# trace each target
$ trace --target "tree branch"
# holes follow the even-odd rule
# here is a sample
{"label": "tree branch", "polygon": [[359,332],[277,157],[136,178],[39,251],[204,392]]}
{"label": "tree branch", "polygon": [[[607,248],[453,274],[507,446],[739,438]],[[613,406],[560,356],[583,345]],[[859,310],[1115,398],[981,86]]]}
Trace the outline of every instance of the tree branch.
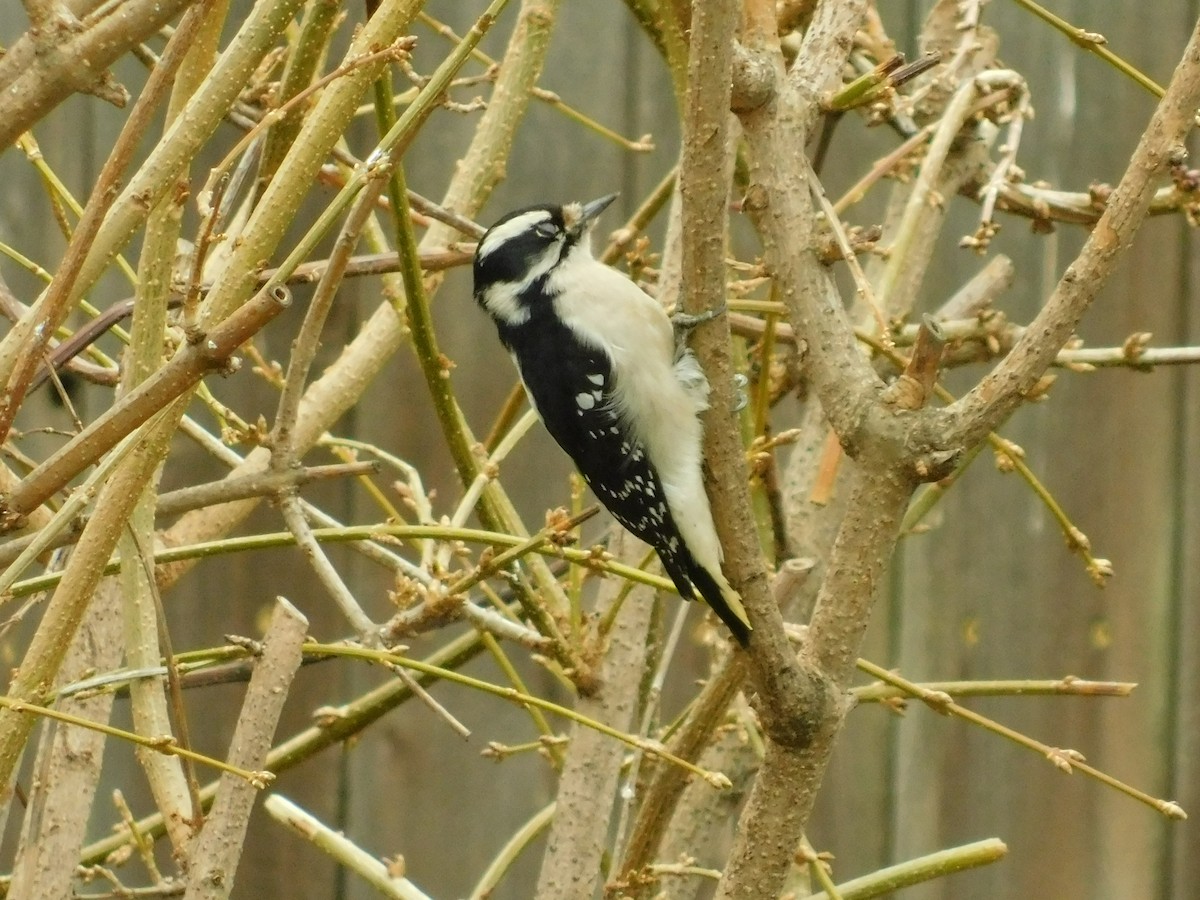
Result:
{"label": "tree branch", "polygon": [[[579,723],[573,727],[557,795],[556,811],[539,877],[536,897],[550,899],[591,896],[604,868],[603,860],[612,817],[604,812],[611,809],[625,753],[623,745]],[[595,692],[579,699],[578,713],[623,731],[631,731],[638,708],[637,698],[646,663],[648,630],[654,603],[647,587],[636,587],[625,600],[611,632],[600,670],[600,685]],[[614,535],[611,551],[625,561],[635,564],[645,547],[621,530]],[[628,586],[617,578],[604,581],[597,604],[602,610]]]}
{"label": "tree branch", "polygon": [[61,16],[45,24],[51,34],[34,27],[15,42],[0,59],[0,148],[7,148],[51,109],[76,92],[91,93],[122,106],[128,96],[107,71],[108,67],[130,49],[154,34],[195,0],[131,0],[114,7],[110,13],[94,23],[80,22],[73,16]]}
{"label": "tree branch", "polygon": [[[296,428],[297,448],[308,448],[359,399],[360,394],[408,337],[405,324],[390,303],[381,304],[338,358],[305,391]],[[186,543],[220,537],[249,515],[257,505],[258,498],[225,504],[185,517],[168,531],[166,541],[171,544]],[[541,65],[518,65],[511,68],[522,79],[511,83],[505,81],[503,68],[500,81],[510,89],[493,95],[488,110],[516,122],[528,106],[528,79],[536,79]],[[446,196],[461,198],[454,211],[466,216],[475,216],[487,198],[486,188],[470,194],[464,187],[477,177],[464,166],[458,166]],[[511,146],[504,141],[487,142],[489,135],[477,130],[475,139],[490,150],[479,158],[480,165],[501,167]],[[264,470],[269,462],[269,451],[258,447],[229,477],[236,477]],[[544,16],[548,7],[540,0],[525,0],[521,15]],[[431,228],[421,246],[437,248],[444,247],[444,232],[441,237]],[[385,295],[403,296],[398,280],[385,277]],[[163,576],[171,582],[190,567],[190,563],[171,566]],[[495,125],[498,133],[511,136],[507,122]],[[431,298],[437,287],[436,279],[428,279],[427,293]],[[538,43],[543,55],[549,42]]]}
{"label": "tree branch", "polygon": [[1187,157],[1183,141],[1192,128],[1200,98],[1200,26],[1198,22],[1163,98],[1141,138],[1122,179],[1110,197],[1106,209],[1074,261],[1067,268],[1047,302],[1005,359],[971,391],[941,414],[930,418],[924,433],[970,447],[1001,424],[1013,412],[1063,347],[1099,290],[1107,280],[1147,214],[1157,180],[1169,163],[1180,163]]}
{"label": "tree branch", "polygon": [[[117,192],[120,179],[143,138],[160,103],[167,95],[175,74],[186,55],[192,39],[204,23],[207,5],[199,5],[187,14],[130,114],[92,189],[91,195],[50,284],[34,307],[16,323],[0,344],[0,382],[6,386],[0,398],[0,437],[6,437],[52,335],[63,322],[83,292],[76,289],[76,281]],[[2,136],[3,129],[0,125],[0,148],[7,145]],[[7,122],[0,108],[0,122]]]}
{"label": "tree branch", "polygon": [[262,292],[215,328],[197,344],[188,344],[153,376],[140,384],[27,476],[0,504],[0,528],[11,528],[63,487],[82,470],[102,457],[124,437],[156,415],[173,400],[184,395],[208,373],[226,365],[235,351],[290,304],[290,294],[280,288],[270,292]]}
{"label": "tree branch", "polygon": [[[98,789],[106,735],[99,731],[49,723],[42,734],[21,840],[13,865],[13,878],[7,893],[13,897],[69,897],[79,853],[86,835],[92,801]],[[58,681],[65,684],[92,671],[107,671],[120,665],[122,648],[119,582],[113,577],[102,582],[72,643]],[[83,698],[61,698],[55,704],[62,712],[99,722],[108,722],[115,697],[109,692]]]}
{"label": "tree branch", "polygon": [[[263,769],[277,724],[293,678],[302,660],[301,647],[307,634],[308,623],[305,617],[285,599],[278,598],[245,698],[231,742],[228,763],[251,772]],[[211,813],[197,840],[188,873],[188,897],[205,898],[228,897],[233,885],[252,806],[258,792],[255,786],[229,773],[221,776]]]}
{"label": "tree branch", "polygon": [[[677,804],[689,782],[685,771],[676,766],[660,764],[655,767],[652,778],[642,798],[617,879],[617,888],[628,891],[636,890],[641,874],[654,860]],[[726,716],[730,704],[741,689],[745,673],[745,655],[738,653],[729,657],[710,678],[694,701],[687,721],[671,740],[669,748],[672,753],[685,759],[698,760],[704,748]]]}

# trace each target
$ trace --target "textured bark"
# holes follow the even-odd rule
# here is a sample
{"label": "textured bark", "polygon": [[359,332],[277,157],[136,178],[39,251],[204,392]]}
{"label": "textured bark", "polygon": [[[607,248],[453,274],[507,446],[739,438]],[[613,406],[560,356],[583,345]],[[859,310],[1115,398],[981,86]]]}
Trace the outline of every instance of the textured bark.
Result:
{"label": "textured bark", "polygon": [[[602,879],[603,859],[608,843],[617,785],[626,748],[606,735],[578,724],[572,730],[566,761],[559,783],[556,810],[538,882],[536,897],[546,900],[587,900],[595,895],[596,886]],[[625,600],[611,632],[600,673],[600,688],[579,700],[577,712],[625,732],[636,730],[639,692],[647,659],[647,637],[653,609],[652,592],[643,587],[634,589]],[[610,548],[618,557],[633,561],[642,554],[641,544],[624,532],[616,533]],[[620,593],[622,582],[607,581],[598,601],[602,610]]]}
{"label": "textured bark", "polygon": [[[227,758],[228,763],[249,771],[261,771],[264,767],[282,709],[302,657],[301,647],[307,635],[308,621],[288,601],[278,598],[243,704]],[[210,813],[193,849],[185,898],[226,898],[232,890],[252,807],[260,789],[230,772],[221,777]]]}
{"label": "textured bark", "polygon": [[[76,866],[99,784],[106,739],[103,733],[47,722],[34,766],[34,778],[8,895],[14,897],[70,897]],[[90,672],[116,669],[121,660],[121,628],[119,582],[113,577],[102,582],[75,637],[59,679],[64,684]],[[98,722],[108,722],[115,696],[109,692],[86,698],[67,698],[58,705],[59,710]]]}
{"label": "textured bark", "polygon": [[77,92],[91,93],[122,106],[128,96],[107,70],[112,63],[167,24],[195,0],[135,0],[121,5],[93,24],[88,17],[82,22],[64,10],[43,24],[43,29],[32,29],[15,42],[0,59],[0,148],[8,148],[16,139],[66,98]]}

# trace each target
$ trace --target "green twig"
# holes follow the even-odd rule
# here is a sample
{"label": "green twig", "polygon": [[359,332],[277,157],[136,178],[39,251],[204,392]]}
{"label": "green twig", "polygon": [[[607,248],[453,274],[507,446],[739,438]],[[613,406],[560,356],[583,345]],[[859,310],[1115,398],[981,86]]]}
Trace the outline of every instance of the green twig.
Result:
{"label": "green twig", "polygon": [[393,653],[354,646],[307,643],[303,646],[306,652],[319,653],[399,666],[478,690],[524,706],[532,706],[554,713],[626,744],[647,754],[659,757],[703,779],[714,788],[724,789],[732,785],[723,773],[709,771],[670,752],[658,742],[622,732],[603,723],[589,718],[572,709],[539,697],[496,685],[489,682]]}
{"label": "green twig", "polygon": [[[529,691],[519,673],[495,637],[489,632],[481,631],[481,641],[505,676],[516,690],[527,695]],[[542,710],[531,706],[526,708],[535,727],[543,737],[553,737],[555,733]],[[564,751],[558,743],[539,741],[534,742],[538,749],[543,749],[548,753],[555,768],[561,771],[564,761]]]}
{"label": "green twig", "polygon": [[[988,838],[974,843],[940,851],[879,870],[868,875],[841,884],[838,889],[843,900],[866,900],[891,894],[899,889],[1000,860],[1007,854],[1007,846],[997,838]],[[809,900],[834,900],[830,894],[823,892],[812,896]]]}
{"label": "green twig", "polygon": [[476,569],[451,584],[447,588],[447,593],[451,595],[464,593],[479,582],[501,571],[523,556],[540,548],[548,541],[554,542],[556,536],[567,536],[571,530],[599,512],[598,505],[592,505],[584,510],[578,515],[561,522],[556,522],[529,538],[481,563]]}
{"label": "green twig", "polygon": [[[506,533],[466,528],[452,528],[441,526],[396,525],[386,524],[313,529],[313,536],[320,542],[349,542],[374,540],[387,536],[403,539],[438,539],[511,547],[524,542],[527,538]],[[240,552],[293,545],[296,539],[289,531],[248,535],[163,549],[156,552],[155,561],[158,566],[188,559],[201,559]],[[596,569],[622,578],[651,586],[657,590],[678,593],[670,580],[612,560],[595,549],[584,550],[544,544],[530,551],[546,556],[562,558],[570,563]],[[22,597],[54,587],[62,579],[62,573],[52,572],[14,583],[5,599]],[[119,571],[122,561],[118,556],[105,566],[105,575]]]}
{"label": "green twig", "polygon": [[802,837],[800,850],[797,856],[798,861],[806,862],[810,873],[828,897],[828,900],[844,900],[844,897],[834,883],[826,863],[810,844],[807,837]]}
{"label": "green twig", "polygon": [[493,859],[479,879],[470,895],[470,900],[485,900],[490,897],[501,880],[520,854],[548,827],[553,818],[557,805],[552,802],[541,809],[515,832]]}
{"label": "green twig", "polygon": [[8,696],[0,695],[0,706],[17,713],[31,714],[99,732],[145,747],[153,751],[198,762],[239,777],[259,789],[265,789],[274,779],[274,774],[268,771],[249,771],[178,745],[172,736],[148,737],[88,719],[76,716],[51,708],[18,700]]}
{"label": "green twig", "polygon": [[[406,298],[405,307],[414,347],[434,404],[436,414],[462,484],[470,486],[479,475],[480,464],[473,451],[475,442],[458,403],[448,376],[449,362],[439,349],[419,257],[419,248],[413,230],[403,167],[399,165],[392,174],[388,187]],[[517,591],[523,608],[542,634],[552,641],[556,656],[566,669],[582,673],[587,670],[576,657],[544,603],[529,590]],[[420,96],[393,125],[390,79],[382,78],[376,81],[376,108],[381,128],[388,127],[388,135],[396,133],[420,102]],[[483,491],[477,509],[485,526],[496,531],[520,532],[516,522],[510,520],[489,492]],[[481,36],[478,23],[431,79],[430,84],[440,81],[448,83],[450,75],[465,61],[470,50]],[[493,15],[503,6],[502,0],[495,0],[488,12]]]}
{"label": "green twig", "polygon": [[936,712],[961,718],[1040,754],[1068,775],[1077,770],[1149,806],[1171,819],[1184,820],[1188,816],[1178,803],[1154,797],[1115,778],[1087,764],[1077,751],[1052,747],[1005,726],[989,718],[959,705],[946,693],[927,689],[896,674],[860,658],[857,663],[860,670],[925,702]]}
{"label": "green twig", "polygon": [[[1136,683],[1090,681],[1068,676],[1057,680],[986,680],[931,682],[923,682],[919,685],[925,690],[944,693],[954,697],[995,696],[1035,696],[1072,695],[1126,697],[1137,687]],[[909,696],[903,689],[883,682],[877,682],[853,688],[850,692],[856,703],[873,702],[885,702],[898,698]]]}
{"label": "green twig", "polygon": [[1104,36],[1073,25],[1053,13],[1033,0],[1013,0],[1016,4],[1041,19],[1066,36],[1079,47],[1098,56],[1158,98],[1162,98],[1165,92],[1164,88],[1127,61],[1107,48]]}
{"label": "green twig", "polygon": [[[335,712],[277,744],[268,754],[264,768],[275,774],[291,769],[328,747],[349,740],[412,696],[410,685],[398,679],[390,678],[381,685],[338,707]],[[483,649],[478,634],[469,632],[453,639],[430,655],[429,660],[444,668],[465,665]],[[129,844],[131,839],[126,829],[83,848],[80,857],[81,865],[101,863],[113,852]],[[136,822],[140,834],[156,837],[163,835],[163,821],[161,813],[154,813]],[[206,806],[210,804],[216,792],[216,783],[211,783],[202,788],[201,795]],[[235,656],[246,656],[246,648],[222,648]],[[434,680],[427,675],[416,678],[422,686]],[[191,654],[180,653],[180,659],[190,658]]]}
{"label": "green twig", "polygon": [[[632,140],[601,124],[563,101],[556,93],[542,88],[534,87],[530,92],[533,97],[556,109],[568,118],[603,138],[612,142],[624,149],[635,152],[647,152],[653,149],[653,145],[644,139]],[[454,42],[460,41],[461,37],[448,26],[423,11],[418,14],[418,19],[439,34]],[[472,58],[490,68],[498,67],[498,62],[476,47],[472,52]]]}

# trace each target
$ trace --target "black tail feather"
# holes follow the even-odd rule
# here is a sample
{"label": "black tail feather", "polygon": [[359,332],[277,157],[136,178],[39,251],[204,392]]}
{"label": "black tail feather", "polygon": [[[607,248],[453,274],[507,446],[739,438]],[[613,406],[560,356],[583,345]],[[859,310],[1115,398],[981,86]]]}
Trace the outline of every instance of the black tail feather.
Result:
{"label": "black tail feather", "polygon": [[742,647],[749,646],[750,631],[746,624],[732,610],[715,580],[705,569],[689,557],[684,559],[660,552],[660,558],[667,573],[684,599],[693,601],[698,594],[732,633]]}
{"label": "black tail feather", "polygon": [[694,585],[709,606],[729,629],[742,647],[747,647],[750,639],[750,630],[742,619],[737,616],[725,598],[720,588],[709,572],[698,565],[694,565],[689,574]]}

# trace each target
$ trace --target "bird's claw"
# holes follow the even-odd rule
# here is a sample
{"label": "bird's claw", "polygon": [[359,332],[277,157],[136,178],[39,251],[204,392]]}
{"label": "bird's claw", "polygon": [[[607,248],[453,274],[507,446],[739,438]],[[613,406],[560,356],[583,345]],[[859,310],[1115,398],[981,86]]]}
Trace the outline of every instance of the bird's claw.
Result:
{"label": "bird's claw", "polygon": [[733,409],[734,412],[741,412],[748,404],[748,395],[746,388],[749,382],[747,376],[741,373],[736,373],[732,376],[735,387],[735,403]]}
{"label": "bird's claw", "polygon": [[723,303],[718,307],[694,314],[679,312],[674,313],[671,318],[672,325],[677,332],[686,334],[698,326],[707,322],[726,312],[727,305]]}

